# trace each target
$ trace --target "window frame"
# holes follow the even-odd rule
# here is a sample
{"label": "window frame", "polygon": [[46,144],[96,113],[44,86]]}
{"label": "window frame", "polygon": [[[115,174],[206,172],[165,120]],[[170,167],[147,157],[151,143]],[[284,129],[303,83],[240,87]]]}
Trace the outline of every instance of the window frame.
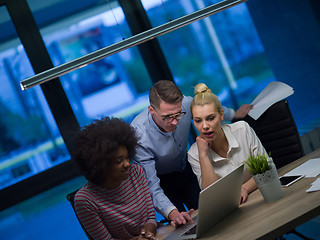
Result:
{"label": "window frame", "polygon": [[[31,11],[26,0],[0,0],[0,7],[5,6],[7,9],[20,40],[24,48],[35,73],[39,73],[53,67],[51,60]],[[2,200],[0,211],[16,204],[43,191],[47,190],[70,179],[80,175],[79,171],[73,162],[69,160],[63,163],[42,172],[19,182],[10,186],[0,190],[0,197]],[[69,102],[61,85],[59,78],[57,78],[40,86],[46,99],[69,153],[72,152],[73,139],[80,126],[72,110]]]}

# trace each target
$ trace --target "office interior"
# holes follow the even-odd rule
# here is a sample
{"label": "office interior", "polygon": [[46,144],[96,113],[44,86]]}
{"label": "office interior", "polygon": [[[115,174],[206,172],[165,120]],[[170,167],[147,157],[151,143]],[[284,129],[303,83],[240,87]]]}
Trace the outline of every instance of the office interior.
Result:
{"label": "office interior", "polygon": [[[218,2],[214,0],[51,0],[46,1],[30,0],[0,0],[0,74],[1,78],[0,99],[1,114],[0,121],[1,136],[0,145],[0,233],[1,239],[86,239],[70,205],[65,198],[68,193],[81,187],[86,182],[70,159],[74,134],[79,128],[102,116],[120,117],[129,122],[148,105],[148,91],[154,82],[163,79],[175,81],[185,95],[193,96],[193,87],[200,82],[206,83],[218,96],[223,105],[236,109],[243,104],[250,103],[270,82],[277,81],[286,83],[294,89],[294,94],[287,98],[300,135],[305,154],[320,148],[320,68],[320,2],[316,0],[250,0],[180,28],[139,45],[122,51],[47,82],[22,91],[19,82],[37,74],[113,44],[192,13]],[[296,228],[316,239],[320,239],[320,219],[318,217]],[[289,235],[287,239],[300,239]]]}

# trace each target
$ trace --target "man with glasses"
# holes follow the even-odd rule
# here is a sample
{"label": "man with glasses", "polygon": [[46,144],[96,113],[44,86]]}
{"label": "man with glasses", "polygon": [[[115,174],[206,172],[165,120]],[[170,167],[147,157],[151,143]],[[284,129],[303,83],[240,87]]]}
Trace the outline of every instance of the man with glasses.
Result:
{"label": "man with glasses", "polygon": [[[161,214],[166,218],[170,220],[173,226],[178,226],[192,220],[190,215],[193,210],[198,208],[198,200],[200,189],[196,177],[193,173],[191,167],[186,159],[191,120],[190,105],[193,97],[183,96],[179,88],[171,81],[165,80],[161,80],[152,87],[149,93],[149,99],[150,105],[132,121],[131,125],[136,131],[138,139],[138,146],[133,161],[142,166],[145,172],[155,208]],[[248,105],[242,106],[236,113],[240,117],[244,117],[252,107]],[[223,108],[226,120],[232,120],[234,113],[233,109]],[[187,213],[184,204],[189,210]]]}

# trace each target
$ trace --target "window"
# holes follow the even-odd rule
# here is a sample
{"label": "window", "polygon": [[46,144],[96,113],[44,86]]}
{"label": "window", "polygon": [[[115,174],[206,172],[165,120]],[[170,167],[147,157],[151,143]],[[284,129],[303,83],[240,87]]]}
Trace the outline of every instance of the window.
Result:
{"label": "window", "polygon": [[[81,126],[89,123],[94,119],[104,116],[108,116],[121,117],[129,121],[143,109],[148,105],[148,92],[152,84],[146,69],[138,51],[136,46],[132,48],[118,53],[82,68],[60,77],[63,86],[75,114]],[[42,34],[44,38],[49,52],[55,66],[65,63],[102,48],[111,45],[131,36],[130,32],[121,9],[117,4],[113,3],[112,6],[107,5],[99,8],[99,12],[91,10],[87,10],[86,18],[81,19],[74,17],[69,19],[70,24],[65,24],[57,30],[49,32],[51,28],[57,28],[52,26],[42,30]]]}
{"label": "window", "polygon": [[[251,103],[258,93],[262,90],[261,85],[266,85],[270,82],[275,80],[272,72],[265,56],[263,47],[256,32],[245,4],[240,4],[233,7],[164,35],[158,38],[172,72],[175,80],[185,95],[193,96],[194,86],[200,82],[206,83],[209,88],[218,96],[223,105],[236,109],[241,105],[247,103]],[[196,11],[219,1],[201,1],[191,0],[181,1],[177,7],[176,1],[170,0],[166,1],[158,1],[158,5],[151,7],[148,5],[148,1],[143,1],[145,7],[148,15],[154,27],[169,21],[169,19],[176,19],[182,16]]]}
{"label": "window", "polygon": [[[0,189],[4,188],[61,163],[69,159],[69,154],[48,106],[45,98],[39,86],[24,92],[21,91],[19,84],[20,81],[34,74],[23,47],[19,42],[15,41],[10,46],[10,42],[4,46],[6,50],[1,49],[0,56],[0,72],[1,78],[0,101],[0,127],[1,131],[0,146]],[[1,14],[4,18],[9,19],[9,15],[5,7],[0,7]],[[12,22],[7,22],[8,32],[15,33]]]}
{"label": "window", "polygon": [[[223,105],[237,109],[241,104],[250,103],[269,82],[276,80],[267,60],[263,47],[257,34],[246,5],[244,3],[159,37],[157,37],[175,80],[185,95],[193,96],[193,87],[200,82],[206,83],[219,97]],[[0,189],[68,161],[70,157],[62,137],[65,132],[61,130],[57,119],[53,117],[55,113],[49,109],[46,98],[39,86],[21,92],[18,82],[34,74],[26,54],[18,38],[5,6],[0,6],[0,27],[0,72],[1,76],[0,103],[1,116],[0,121],[1,136],[0,147]],[[136,46],[60,77],[61,83],[72,109],[72,113],[81,126],[103,116],[112,116],[124,118],[128,122],[148,105],[148,92],[152,85],[145,63]],[[68,0],[51,2],[27,0],[31,9],[54,65],[56,66],[75,59],[88,53],[120,41],[131,36],[131,32],[117,1],[104,1],[92,0],[82,1]],[[208,0],[201,1],[195,0],[175,1],[171,0],[142,0],[143,4],[151,23],[155,27],[209,5],[218,1]],[[305,125],[319,117],[318,104],[314,101],[302,109],[292,109],[300,131]],[[302,99],[304,93],[298,93],[298,88],[296,93]],[[312,99],[316,99],[315,91]]]}

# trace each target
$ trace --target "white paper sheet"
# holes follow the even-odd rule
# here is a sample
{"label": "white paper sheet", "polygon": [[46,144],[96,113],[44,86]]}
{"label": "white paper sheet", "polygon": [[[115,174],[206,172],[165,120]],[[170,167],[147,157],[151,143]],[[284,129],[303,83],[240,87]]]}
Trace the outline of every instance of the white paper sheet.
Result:
{"label": "white paper sheet", "polygon": [[305,191],[308,192],[319,191],[320,189],[320,178],[317,179],[312,183],[310,188]]}
{"label": "white paper sheet", "polygon": [[270,106],[279,101],[293,94],[294,93],[293,88],[286,84],[281,82],[272,82],[268,84],[254,100],[251,104],[255,106],[254,107],[248,114],[250,116],[254,119],[257,120]]}
{"label": "white paper sheet", "polygon": [[313,183],[310,184],[312,185],[316,185],[320,186],[320,178],[316,179]]}
{"label": "white paper sheet", "polygon": [[301,175],[305,175],[305,177],[315,177],[319,175],[320,173],[320,158],[314,158],[316,159],[311,159],[307,161],[301,165],[287,173],[283,176]]}

